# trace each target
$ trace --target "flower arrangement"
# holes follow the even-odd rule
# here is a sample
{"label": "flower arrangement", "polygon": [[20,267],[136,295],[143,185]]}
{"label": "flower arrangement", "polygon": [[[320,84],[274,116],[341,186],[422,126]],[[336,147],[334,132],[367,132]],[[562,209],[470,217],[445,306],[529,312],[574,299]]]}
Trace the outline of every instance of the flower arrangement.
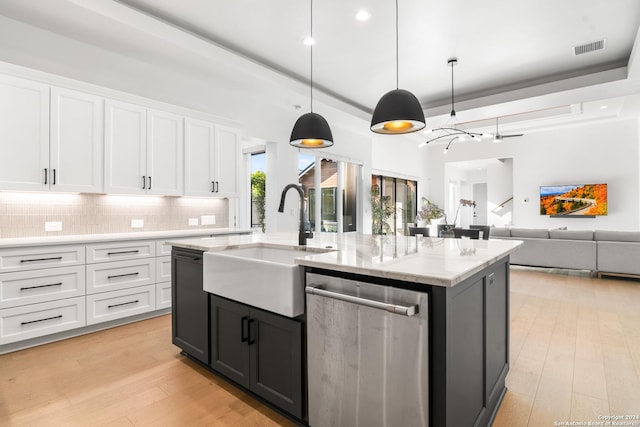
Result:
{"label": "flower arrangement", "polygon": [[445,216],[444,210],[439,207],[434,203],[422,196],[422,207],[418,211],[416,217],[416,224],[419,220],[428,221]]}
{"label": "flower arrangement", "polygon": [[453,223],[455,225],[457,220],[458,214],[462,206],[472,207],[476,207],[476,202],[472,200],[462,199],[460,199],[459,203]]}

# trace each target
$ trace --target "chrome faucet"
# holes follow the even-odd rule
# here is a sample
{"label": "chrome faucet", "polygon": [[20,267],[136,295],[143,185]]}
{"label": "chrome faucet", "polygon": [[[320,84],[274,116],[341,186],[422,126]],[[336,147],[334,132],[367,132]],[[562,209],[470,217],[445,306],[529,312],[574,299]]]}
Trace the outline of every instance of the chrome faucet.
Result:
{"label": "chrome faucet", "polygon": [[293,184],[287,184],[283,190],[281,196],[280,204],[278,210],[280,213],[284,212],[285,196],[289,189],[296,189],[300,197],[300,208],[299,239],[299,246],[306,246],[306,242],[307,238],[313,238],[313,233],[309,231],[307,233],[305,225],[306,222],[304,204],[305,202],[304,197],[304,193],[301,185]]}

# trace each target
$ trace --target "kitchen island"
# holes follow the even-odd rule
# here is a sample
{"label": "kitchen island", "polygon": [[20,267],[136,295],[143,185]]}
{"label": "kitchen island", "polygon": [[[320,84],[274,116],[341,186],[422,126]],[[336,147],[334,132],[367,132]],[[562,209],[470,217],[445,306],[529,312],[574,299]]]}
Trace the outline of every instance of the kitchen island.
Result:
{"label": "kitchen island", "polygon": [[[294,261],[304,269],[308,288],[318,282],[329,285],[334,282],[354,283],[362,293],[354,296],[362,298],[370,284],[388,289],[385,298],[406,300],[404,293],[420,294],[419,304],[407,303],[411,313],[420,313],[426,322],[415,328],[409,323],[398,324],[395,330],[403,330],[403,343],[394,335],[364,347],[364,327],[374,325],[394,325],[396,305],[387,312],[371,308],[385,318],[376,321],[364,308],[354,306],[353,311],[358,312],[356,325],[339,325],[345,311],[331,312],[333,330],[354,328],[358,361],[371,366],[375,361],[381,365],[366,372],[357,362],[341,360],[355,351],[346,347],[341,355],[335,357],[344,382],[358,384],[353,390],[331,381],[331,373],[316,373],[328,367],[331,354],[327,352],[335,343],[315,339],[318,331],[326,333],[327,325],[313,326],[319,315],[306,313],[291,319],[269,313],[284,321],[297,322],[299,328],[290,328],[293,346],[301,344],[299,376],[295,371],[286,373],[287,390],[291,389],[289,382],[301,385],[300,402],[290,407],[286,405],[297,400],[287,398],[282,405],[260,392],[260,388],[244,387],[291,414],[300,421],[315,426],[368,424],[373,419],[377,425],[397,425],[397,414],[414,413],[413,418],[403,419],[401,425],[461,426],[489,426],[504,395],[509,356],[509,256],[521,243],[516,241],[454,239],[321,233],[307,243],[307,251]],[[233,236],[208,239],[170,241],[175,249],[200,253],[246,247],[297,248],[297,234],[259,234],[248,236]],[[248,342],[254,341],[250,327],[244,328],[250,315],[237,315],[239,340],[248,332]],[[407,363],[394,355],[412,356],[419,355],[414,362]],[[331,408],[327,393],[340,394]],[[397,411],[390,402],[401,401],[406,406]],[[314,290],[308,291],[306,303],[309,310]],[[210,331],[220,326],[214,325],[216,316],[210,317]],[[213,355],[207,364],[218,372]],[[398,378],[405,378],[405,385],[393,383]],[[220,342],[213,340],[209,344],[213,350]],[[280,353],[277,358],[288,357],[292,352]],[[420,316],[409,315],[407,323]],[[369,383],[361,382],[372,377],[378,378]],[[238,380],[223,372],[225,376],[240,384]],[[258,337],[262,339],[262,329],[258,328]],[[280,397],[287,393],[272,393]],[[263,281],[268,287],[268,276]],[[387,335],[381,329],[378,335]]]}

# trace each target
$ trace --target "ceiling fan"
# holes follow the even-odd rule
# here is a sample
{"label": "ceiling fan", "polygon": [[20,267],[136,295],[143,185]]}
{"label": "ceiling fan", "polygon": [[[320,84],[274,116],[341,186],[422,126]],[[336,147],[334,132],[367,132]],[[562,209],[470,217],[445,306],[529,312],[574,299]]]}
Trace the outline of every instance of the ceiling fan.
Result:
{"label": "ceiling fan", "polygon": [[[500,118],[496,117],[496,130],[495,134],[492,135],[493,137],[493,141],[494,143],[498,143],[502,142],[504,138],[517,137],[521,137],[525,135],[521,134],[500,134],[499,129],[499,119]],[[491,134],[487,135],[491,136]]]}

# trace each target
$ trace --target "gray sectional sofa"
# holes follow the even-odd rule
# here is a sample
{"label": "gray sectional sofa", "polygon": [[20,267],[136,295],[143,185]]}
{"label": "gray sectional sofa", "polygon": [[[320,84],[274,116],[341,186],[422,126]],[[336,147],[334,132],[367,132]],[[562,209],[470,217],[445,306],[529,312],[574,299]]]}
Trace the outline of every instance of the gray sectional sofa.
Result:
{"label": "gray sectional sofa", "polygon": [[634,232],[599,230],[594,231],[588,230],[541,229],[519,228],[492,228],[490,232],[491,238],[521,240],[525,243],[511,255],[511,264],[531,266],[587,270],[603,275],[640,276],[640,232]]}

